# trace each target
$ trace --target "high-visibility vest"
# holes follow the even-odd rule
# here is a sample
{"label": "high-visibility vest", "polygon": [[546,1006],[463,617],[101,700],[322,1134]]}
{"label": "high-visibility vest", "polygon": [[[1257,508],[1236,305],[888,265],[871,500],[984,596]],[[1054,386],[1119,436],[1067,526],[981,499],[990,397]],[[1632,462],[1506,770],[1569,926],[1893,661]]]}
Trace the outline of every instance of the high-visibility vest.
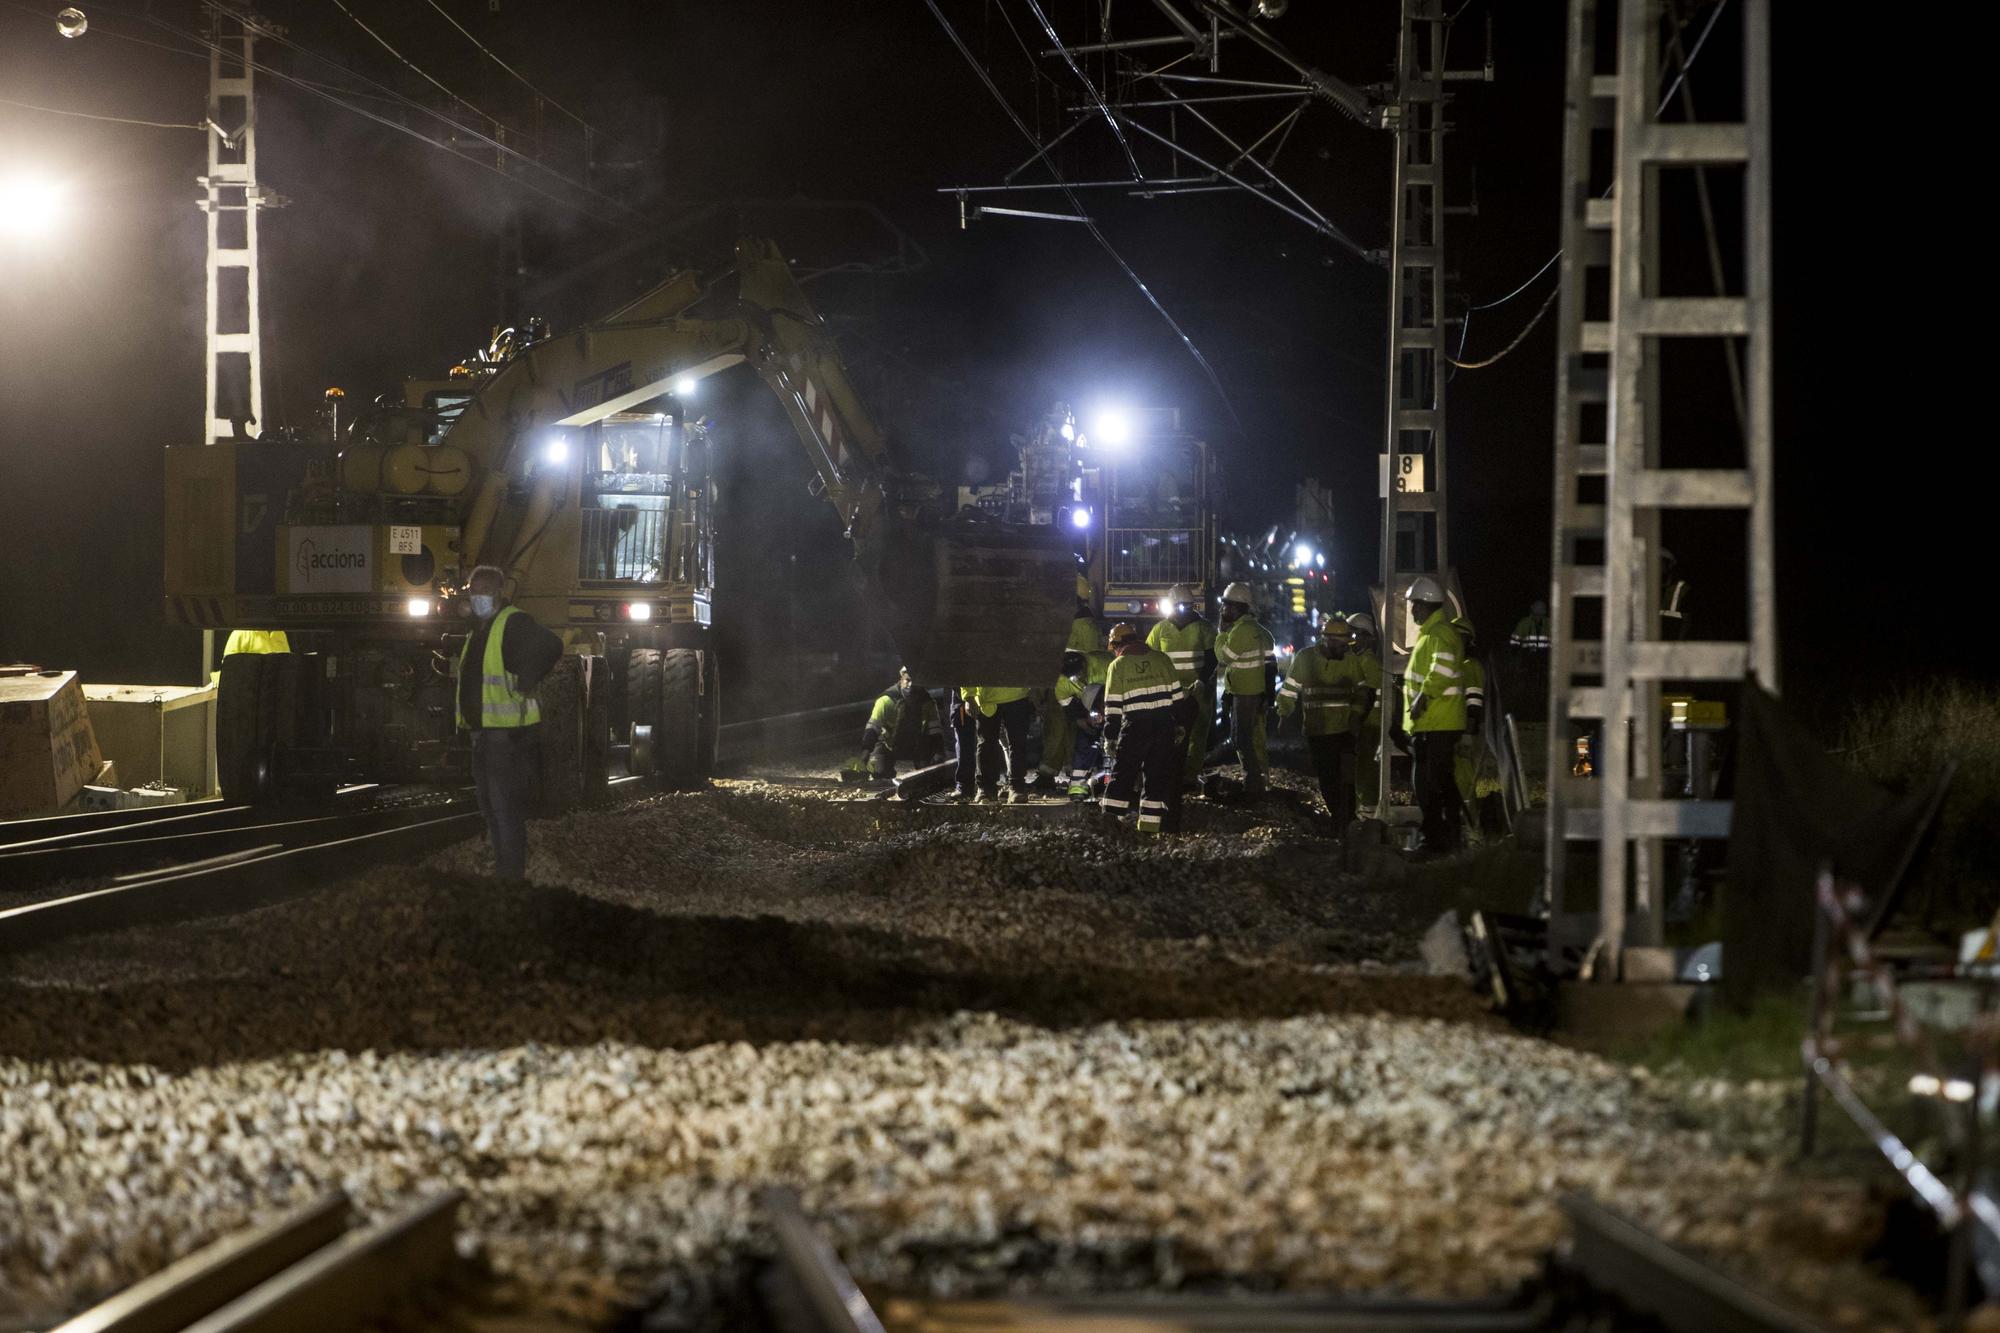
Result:
{"label": "high-visibility vest", "polygon": [[[488,729],[518,728],[538,724],[540,720],[538,699],[531,693],[523,693],[518,687],[516,677],[505,669],[503,654],[504,631],[508,619],[520,612],[512,606],[501,609],[494,619],[487,635],[481,666],[481,726]],[[472,636],[468,635],[459,656],[456,681],[463,681]],[[460,708],[457,713],[459,727],[466,725]],[[455,682],[454,699],[461,697]]]}
{"label": "high-visibility vest", "polygon": [[1197,618],[1185,626],[1176,625],[1171,619],[1163,619],[1153,626],[1146,637],[1147,646],[1165,655],[1183,686],[1191,686],[1198,680],[1207,653],[1214,651],[1217,639],[1216,630],[1210,622]]}
{"label": "high-visibility vest", "polygon": [[1215,651],[1223,676],[1225,695],[1248,696],[1264,693],[1265,688],[1265,666],[1274,659],[1275,642],[1271,634],[1251,616],[1244,615],[1217,636]]}
{"label": "high-visibility vest", "polygon": [[1512,632],[1510,643],[1516,649],[1548,650],[1551,645],[1549,621],[1547,617],[1530,614],[1521,618]]}
{"label": "high-visibility vest", "polygon": [[1159,652],[1146,650],[1129,652],[1114,659],[1108,668],[1104,696],[1104,711],[1107,724],[1117,718],[1122,726],[1136,725],[1144,719],[1170,726],[1173,705],[1185,696],[1185,689],[1168,658]]}
{"label": "high-visibility vest", "polygon": [[1277,705],[1282,715],[1289,716],[1294,709],[1303,707],[1303,731],[1308,737],[1346,733],[1351,728],[1364,679],[1360,656],[1351,654],[1335,659],[1315,644],[1294,655],[1278,692]]}
{"label": "high-visibility vest", "polygon": [[[1413,733],[1465,730],[1467,723],[1465,704],[1466,657],[1460,633],[1454,628],[1445,610],[1440,608],[1420,626],[1405,675],[1404,716],[1407,729]],[[1419,696],[1429,700],[1422,718],[1413,718],[1409,710]]]}
{"label": "high-visibility vest", "polygon": [[1080,614],[1072,622],[1065,650],[1082,652],[1101,651],[1101,642],[1094,618]]}
{"label": "high-visibility vest", "polygon": [[223,656],[240,653],[257,654],[288,653],[292,651],[286,633],[280,630],[269,631],[263,630],[237,629],[231,631],[223,650]]}
{"label": "high-visibility vest", "polygon": [[988,717],[995,716],[1000,705],[1028,698],[1029,690],[1021,687],[976,686],[969,691],[971,700],[980,713]]}
{"label": "high-visibility vest", "polygon": [[[876,700],[865,730],[879,739],[885,738],[892,747],[914,739],[916,735],[925,733],[942,738],[941,720],[935,701],[927,690],[906,690],[899,684],[892,687]],[[906,716],[909,720],[910,736],[904,736]]]}

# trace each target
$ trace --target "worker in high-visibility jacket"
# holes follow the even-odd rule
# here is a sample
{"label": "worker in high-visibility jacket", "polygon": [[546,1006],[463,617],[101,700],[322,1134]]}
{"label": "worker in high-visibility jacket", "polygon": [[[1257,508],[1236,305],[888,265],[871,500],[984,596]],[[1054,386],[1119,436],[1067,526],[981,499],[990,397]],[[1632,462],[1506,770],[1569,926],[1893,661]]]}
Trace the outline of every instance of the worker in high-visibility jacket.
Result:
{"label": "worker in high-visibility jacket", "polygon": [[1356,720],[1367,703],[1361,659],[1352,654],[1354,631],[1345,621],[1330,616],[1320,624],[1314,643],[1292,656],[1277,695],[1277,707],[1283,720],[1298,712],[1322,798],[1335,825],[1337,837],[1343,838],[1355,815]]}
{"label": "worker in high-visibility jacket", "polygon": [[1547,602],[1537,599],[1516,624],[1510,637],[1509,646],[1517,652],[1533,652],[1546,653],[1551,647],[1550,626]]}
{"label": "worker in high-visibility jacket", "polygon": [[1178,674],[1165,655],[1147,646],[1133,624],[1119,623],[1107,639],[1114,659],[1108,667],[1104,694],[1105,744],[1111,759],[1111,777],[1100,807],[1111,823],[1121,824],[1125,815],[1137,808],[1137,831],[1148,834],[1180,831],[1182,747],[1190,702]]}
{"label": "worker in high-visibility jacket", "polygon": [[1061,672],[1052,691],[1070,725],[1072,738],[1068,793],[1072,800],[1088,799],[1090,776],[1096,771],[1103,726],[1103,692],[1112,656],[1108,651],[1093,649],[1087,651],[1068,650],[1063,655]]}
{"label": "worker in high-visibility jacket", "polygon": [[1357,816],[1365,818],[1378,818],[1380,793],[1380,752],[1382,715],[1383,673],[1375,619],[1369,612],[1355,612],[1346,619],[1355,636],[1348,659],[1354,661],[1363,686],[1369,693],[1369,702],[1356,712],[1356,778]]}
{"label": "worker in high-visibility jacket", "polygon": [[1269,768],[1265,718],[1275,680],[1275,640],[1256,619],[1251,606],[1253,594],[1247,584],[1235,581],[1223,589],[1221,621],[1215,651],[1229,713],[1231,742],[1245,773],[1245,793],[1254,800],[1266,792]]}
{"label": "worker in high-visibility jacket", "polygon": [[1454,622],[1465,648],[1464,671],[1464,695],[1466,707],[1466,731],[1456,747],[1454,762],[1455,785],[1469,821],[1476,825],[1476,779],[1485,751],[1484,734],[1486,673],[1480,658],[1474,627],[1468,619],[1460,618]]}
{"label": "worker in high-visibility jacket", "polygon": [[[1071,758],[1077,740],[1073,720],[1056,690],[1036,690],[1042,727],[1041,755],[1038,764],[1038,779],[1042,786],[1053,786]],[[1094,592],[1087,578],[1079,574],[1076,581],[1077,607],[1064,652],[1087,653],[1100,651],[1092,603]]]}
{"label": "worker in high-visibility jacket", "polygon": [[1182,776],[1184,785],[1191,785],[1198,779],[1206,754],[1216,709],[1215,678],[1217,668],[1215,627],[1197,613],[1195,588],[1184,584],[1172,587],[1161,608],[1164,617],[1152,626],[1146,637],[1147,646],[1167,657],[1192,704]]}
{"label": "worker in high-visibility jacket", "polygon": [[1466,728],[1465,694],[1465,651],[1462,637],[1454,626],[1443,589],[1436,579],[1426,575],[1413,579],[1406,592],[1410,621],[1418,627],[1404,679],[1404,722],[1413,746],[1414,785],[1422,817],[1423,850],[1434,855],[1457,850],[1461,842],[1462,810],[1455,784],[1456,747]]}
{"label": "worker in high-visibility jacket", "polygon": [[526,613],[504,603],[505,573],[495,566],[479,566],[471,572],[465,589],[472,622],[456,663],[457,726],[471,733],[473,778],[479,806],[494,851],[497,878],[515,883],[525,879],[527,840],[526,819],[534,798],[539,759],[539,706],[535,689],[563,654],[563,639],[535,623]]}
{"label": "worker in high-visibility jacket", "polygon": [[942,717],[933,695],[915,683],[907,666],[900,668],[898,682],[877,698],[864,728],[862,753],[854,766],[875,779],[893,779],[898,759],[921,766],[942,759],[944,748]]}
{"label": "worker in high-visibility jacket", "polygon": [[[260,630],[234,629],[227,637],[222,654],[224,658],[234,654],[254,654],[258,655],[288,653],[292,652],[286,632],[279,630]],[[219,669],[210,669],[210,681],[218,680],[220,675]]]}
{"label": "worker in high-visibility jacket", "polygon": [[957,800],[1002,802],[999,786],[1004,768],[1008,785],[1005,800],[1020,801],[1028,799],[1026,743],[1035,711],[1027,688],[1019,687],[977,686],[959,688],[954,705],[954,726],[958,743],[956,778]]}

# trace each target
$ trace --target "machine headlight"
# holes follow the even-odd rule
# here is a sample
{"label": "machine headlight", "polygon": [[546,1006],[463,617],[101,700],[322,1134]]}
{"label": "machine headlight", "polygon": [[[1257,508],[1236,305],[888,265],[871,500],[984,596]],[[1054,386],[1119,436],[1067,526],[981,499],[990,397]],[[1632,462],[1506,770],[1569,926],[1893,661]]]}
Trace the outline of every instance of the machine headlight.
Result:
{"label": "machine headlight", "polygon": [[415,618],[425,617],[431,614],[432,606],[431,599],[423,597],[409,597],[406,602],[405,609],[408,616]]}
{"label": "machine headlight", "polygon": [[653,608],[651,604],[643,603],[629,603],[624,607],[627,618],[635,622],[646,622],[651,620],[653,616]]}

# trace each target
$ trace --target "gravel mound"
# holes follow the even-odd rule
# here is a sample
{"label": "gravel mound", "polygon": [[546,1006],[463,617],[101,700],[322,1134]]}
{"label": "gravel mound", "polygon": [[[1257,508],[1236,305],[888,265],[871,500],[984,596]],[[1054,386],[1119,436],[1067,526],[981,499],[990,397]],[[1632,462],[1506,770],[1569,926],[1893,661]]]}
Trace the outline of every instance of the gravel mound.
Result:
{"label": "gravel mound", "polygon": [[1437,904],[1339,876],[1302,802],[1203,812],[1195,834],[1160,844],[1103,838],[1059,808],[907,809],[745,780],[598,809],[534,828],[530,890],[501,891],[471,842],[277,908],[75,942],[0,965],[0,1312],[73,1310],[226,1231],[337,1186],[374,1214],[435,1188],[466,1189],[468,1226],[522,1305],[588,1322],[665,1297],[690,1326],[737,1327],[745,1267],[766,1248],[749,1203],[762,1184],[795,1184],[864,1281],[933,1295],[1233,1282],[1451,1294],[1487,1292],[1528,1278],[1560,1232],[1555,1195],[1584,1188],[1662,1224],[1753,1250],[1777,1232],[1760,1210],[1798,1212],[1780,1176],[1716,1151],[1640,1073],[1508,1032],[1479,1011],[1467,987],[1404,966]]}

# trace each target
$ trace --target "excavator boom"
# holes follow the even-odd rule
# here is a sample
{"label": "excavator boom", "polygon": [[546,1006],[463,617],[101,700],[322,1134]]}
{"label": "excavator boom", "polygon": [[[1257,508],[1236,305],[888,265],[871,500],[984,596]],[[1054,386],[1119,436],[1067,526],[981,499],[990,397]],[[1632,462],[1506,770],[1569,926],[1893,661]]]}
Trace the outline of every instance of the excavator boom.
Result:
{"label": "excavator boom", "polygon": [[489,378],[453,426],[449,440],[483,464],[485,476],[465,523],[464,550],[480,562],[502,565],[516,582],[530,574],[539,543],[564,495],[560,477],[537,475],[518,523],[498,521],[520,481],[517,472],[551,432],[592,424],[734,365],[748,364],[779,400],[816,474],[815,487],[837,512],[886,621],[891,640],[916,678],[935,684],[1043,685],[1054,677],[1073,614],[1076,558],[1059,528],[1000,524],[975,513],[953,515],[949,489],[897,466],[884,436],[858,396],[829,334],[773,245],[746,238],[731,269],[709,281],[678,273],[601,322],[529,345]]}

